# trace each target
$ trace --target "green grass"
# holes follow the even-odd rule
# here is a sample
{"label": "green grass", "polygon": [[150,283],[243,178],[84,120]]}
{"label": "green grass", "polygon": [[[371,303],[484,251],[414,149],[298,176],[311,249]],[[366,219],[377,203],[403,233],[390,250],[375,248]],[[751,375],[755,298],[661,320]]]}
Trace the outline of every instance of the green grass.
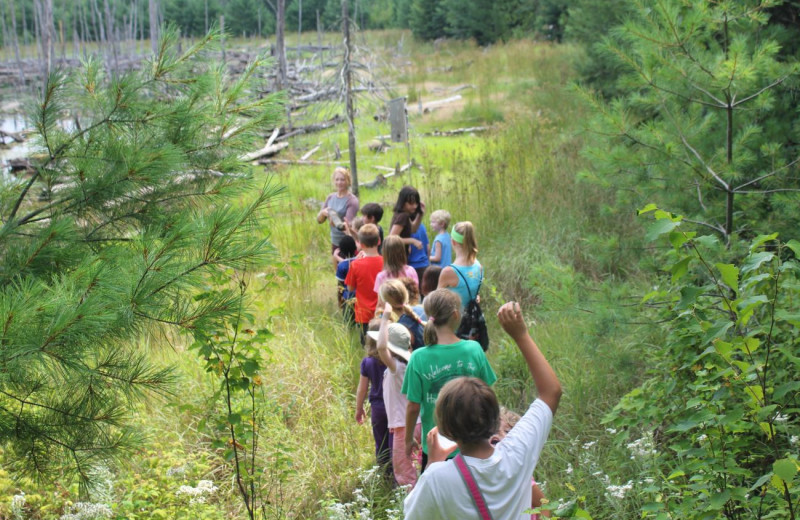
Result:
{"label": "green grass", "polygon": [[[425,101],[447,96],[446,89],[466,84],[463,107],[446,114],[419,114],[410,106],[411,154],[420,166],[374,190],[361,189],[360,203],[376,201],[387,207],[383,225],[387,228],[396,193],[405,183],[418,186],[429,211],[447,208],[455,220],[472,220],[477,229],[481,260],[487,273],[483,294],[493,345],[489,358],[498,374],[497,392],[502,402],[521,412],[533,397],[532,384],[518,352],[503,336],[492,314],[508,298],[521,301],[531,322],[531,333],[551,361],[566,391],[536,478],[547,483],[546,495],[555,500],[574,496],[574,486],[586,485],[587,503],[595,519],[621,510],[603,498],[600,482],[588,469],[567,475],[568,463],[578,469],[583,459],[582,443],[598,439],[597,460],[610,455],[611,437],[600,424],[601,418],[634,383],[643,363],[641,351],[649,337],[635,322],[633,299],[640,285],[635,252],[624,247],[639,230],[631,216],[607,215],[608,193],[577,180],[577,173],[588,166],[579,152],[585,137],[579,123],[590,114],[568,87],[575,75],[572,64],[583,56],[578,48],[520,40],[482,50],[464,42],[446,42],[438,47],[414,41],[407,32],[367,32],[361,40],[390,65],[385,72],[402,94],[412,93]],[[315,166],[277,166],[263,176],[288,187],[259,232],[268,233],[278,249],[281,265],[249,281],[259,326],[269,326],[276,336],[266,347],[262,406],[269,411],[262,433],[264,467],[278,469],[277,447],[293,461],[286,476],[266,472],[263,491],[272,501],[271,517],[322,518],[322,503],[352,501],[362,471],[373,463],[372,432],[354,422],[354,396],[361,353],[356,336],[340,322],[335,305],[335,282],[328,258],[328,228],[315,222],[318,205],[331,190],[331,164]],[[154,355],[177,368],[182,379],[173,402],[156,401],[136,418],[151,435],[147,447],[113,470],[121,489],[115,495],[121,515],[157,518],[156,510],[175,517],[238,517],[242,512],[228,469],[200,426],[215,409],[205,404],[214,391],[214,379],[203,373],[193,352],[186,352],[178,337],[170,348],[152,339]],[[377,155],[366,148],[370,138],[388,133],[388,123],[377,123],[371,117],[380,103],[364,97],[359,101],[358,138],[359,181],[370,181],[380,172],[372,166],[406,164],[409,151],[399,144]],[[0,494],[10,496],[21,490],[37,495],[35,518],[57,518],[67,500],[75,500],[74,488],[66,484],[66,495],[54,497],[49,486],[39,493],[32,481],[14,481],[0,472]],[[345,125],[332,130],[295,139],[280,157],[297,158],[319,142],[322,146],[312,159],[329,160],[335,145],[348,149]],[[177,486],[207,477],[221,488],[208,504],[191,506],[175,497]],[[491,133],[447,138],[419,137],[427,130],[493,123]],[[167,469],[185,464],[190,468],[180,480],[166,475]],[[0,517],[8,514],[8,504],[0,502]],[[404,38],[400,56],[396,55],[399,38]]]}

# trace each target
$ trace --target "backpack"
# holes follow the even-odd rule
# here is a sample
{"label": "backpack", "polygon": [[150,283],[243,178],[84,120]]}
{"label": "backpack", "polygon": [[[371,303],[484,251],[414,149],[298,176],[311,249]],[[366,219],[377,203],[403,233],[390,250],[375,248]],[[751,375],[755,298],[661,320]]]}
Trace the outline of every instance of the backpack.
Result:
{"label": "backpack", "polygon": [[[477,295],[473,297],[466,280],[462,273],[452,263],[451,266],[454,271],[461,277],[465,284],[470,300],[464,310],[460,325],[455,334],[460,338],[472,340],[478,342],[481,346],[484,352],[488,351],[489,343],[488,332],[483,312],[479,304],[476,300]],[[482,277],[477,292],[479,293],[482,282]]]}

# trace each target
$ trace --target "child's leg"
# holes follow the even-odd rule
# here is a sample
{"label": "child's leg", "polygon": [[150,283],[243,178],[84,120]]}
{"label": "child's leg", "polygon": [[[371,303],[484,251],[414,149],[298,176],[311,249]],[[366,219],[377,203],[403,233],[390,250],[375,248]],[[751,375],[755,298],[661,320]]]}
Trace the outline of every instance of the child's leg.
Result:
{"label": "child's leg", "polygon": [[392,473],[391,458],[391,442],[390,433],[388,427],[388,420],[384,406],[373,404],[371,408],[371,419],[376,449],[376,458],[379,465],[385,467],[388,474]]}
{"label": "child's leg", "polygon": [[417,471],[412,458],[405,457],[405,427],[392,428],[393,441],[392,460],[395,479],[398,485],[404,486],[409,485],[413,487],[417,479]]}
{"label": "child's leg", "polygon": [[364,346],[368,328],[368,322],[366,323],[358,323],[360,338],[361,345]]}

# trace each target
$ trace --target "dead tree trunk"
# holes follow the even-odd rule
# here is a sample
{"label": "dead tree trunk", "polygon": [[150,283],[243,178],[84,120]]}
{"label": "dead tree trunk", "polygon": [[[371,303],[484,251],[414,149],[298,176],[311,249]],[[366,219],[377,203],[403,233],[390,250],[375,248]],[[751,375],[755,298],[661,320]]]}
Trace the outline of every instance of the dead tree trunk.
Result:
{"label": "dead tree trunk", "polygon": [[285,46],[285,0],[277,0],[276,41],[276,50],[278,62],[277,90],[281,90],[287,86],[287,68]]}
{"label": "dead tree trunk", "polygon": [[15,58],[19,72],[20,83],[24,85],[25,81],[24,69],[21,60],[19,42],[17,32],[17,22],[16,24],[17,17],[14,0],[10,0],[11,19],[12,31],[12,42],[14,50]]}
{"label": "dead tree trunk", "polygon": [[119,68],[117,49],[117,39],[115,32],[115,25],[114,18],[115,12],[112,11],[108,0],[104,0],[104,10],[106,25],[107,42],[110,44],[113,63],[113,70],[118,72]]}
{"label": "dead tree trunk", "polygon": [[354,119],[354,111],[352,95],[352,80],[350,63],[352,48],[350,38],[350,24],[348,6],[348,0],[342,0],[342,25],[344,37],[344,59],[343,72],[345,85],[346,103],[346,109],[348,125],[349,156],[352,181],[353,192],[357,197],[358,193],[358,183],[356,153],[356,145]]}
{"label": "dead tree trunk", "polygon": [[149,22],[150,28],[151,50],[154,55],[158,53],[158,9],[157,0],[149,0]]}
{"label": "dead tree trunk", "polygon": [[84,56],[86,56],[86,44],[92,39],[90,34],[88,21],[86,14],[86,9],[83,3],[79,2],[79,7],[81,15],[81,22],[82,30],[83,34],[82,39],[84,46],[83,45]]}

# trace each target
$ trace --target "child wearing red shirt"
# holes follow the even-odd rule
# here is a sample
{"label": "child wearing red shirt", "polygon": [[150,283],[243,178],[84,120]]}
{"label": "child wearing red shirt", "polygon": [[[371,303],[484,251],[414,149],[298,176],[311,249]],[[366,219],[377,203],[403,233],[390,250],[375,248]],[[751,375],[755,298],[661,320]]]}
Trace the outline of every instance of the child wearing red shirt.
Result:
{"label": "child wearing red shirt", "polygon": [[358,230],[358,239],[364,255],[352,262],[345,280],[348,290],[355,293],[355,322],[359,326],[361,341],[363,345],[369,321],[374,317],[378,296],[374,289],[375,280],[377,276],[383,269],[383,258],[378,252],[378,247],[380,243],[378,227],[374,224],[365,224]]}

